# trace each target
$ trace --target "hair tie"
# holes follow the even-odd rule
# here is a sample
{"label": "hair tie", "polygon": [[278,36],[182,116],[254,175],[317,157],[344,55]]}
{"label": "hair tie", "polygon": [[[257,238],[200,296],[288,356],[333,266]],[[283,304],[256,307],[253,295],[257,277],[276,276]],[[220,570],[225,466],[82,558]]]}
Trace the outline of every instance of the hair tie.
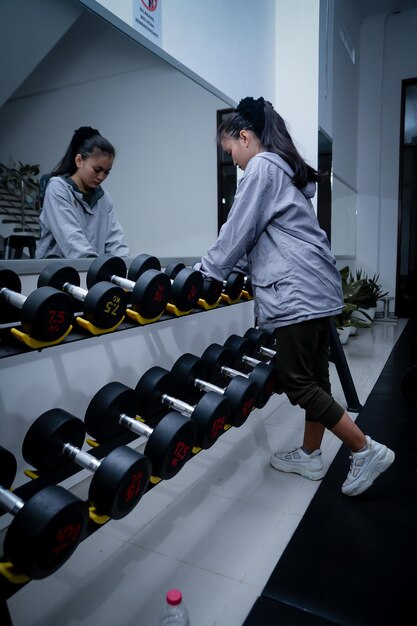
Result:
{"label": "hair tie", "polygon": [[263,96],[255,100],[251,97],[246,97],[240,101],[236,109],[236,111],[250,123],[258,136],[261,136],[265,125],[265,119],[264,106],[265,102]]}

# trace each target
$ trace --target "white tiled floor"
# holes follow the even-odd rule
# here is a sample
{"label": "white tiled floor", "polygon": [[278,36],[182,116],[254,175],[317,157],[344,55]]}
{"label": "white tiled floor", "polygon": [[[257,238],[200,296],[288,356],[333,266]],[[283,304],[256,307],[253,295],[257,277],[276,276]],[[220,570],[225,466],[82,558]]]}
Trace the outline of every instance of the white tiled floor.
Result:
{"label": "white tiled floor", "polygon": [[[14,626],[100,625],[105,626],[156,626],[166,590],[172,587],[181,587],[190,612],[192,626],[241,626],[264,587],[274,567],[296,528],[319,484],[291,474],[281,474],[269,467],[269,456],[274,449],[290,449],[301,441],[304,418],[300,409],[291,406],[286,398],[276,395],[263,410],[256,410],[242,428],[229,430],[211,449],[200,453],[173,479],[163,482],[146,494],[133,512],[122,520],[110,522],[83,542],[68,562],[50,578],[30,583],[9,599],[8,604]],[[380,322],[350,338],[345,350],[360,402],[365,403],[405,323],[401,320],[396,323]],[[323,447],[325,463],[330,464],[341,444],[332,435],[326,434]],[[342,405],[347,405],[335,368],[331,365],[333,394]]]}

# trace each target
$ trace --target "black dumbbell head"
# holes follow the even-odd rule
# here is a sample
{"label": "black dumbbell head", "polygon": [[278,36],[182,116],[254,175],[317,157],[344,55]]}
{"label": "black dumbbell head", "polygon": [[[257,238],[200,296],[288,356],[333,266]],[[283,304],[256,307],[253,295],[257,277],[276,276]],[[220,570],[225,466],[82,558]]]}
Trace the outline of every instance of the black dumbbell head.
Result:
{"label": "black dumbbell head", "polygon": [[111,277],[114,276],[126,278],[127,269],[125,261],[122,258],[108,254],[103,254],[94,259],[89,268],[86,277],[86,284],[88,289],[89,289],[98,282],[105,281],[111,282]]}
{"label": "black dumbbell head", "polygon": [[152,269],[157,271],[161,271],[161,266],[160,262],[158,258],[154,256],[146,254],[140,254],[132,260],[128,272],[128,279],[136,282],[141,274],[148,270]]}
{"label": "black dumbbell head", "polygon": [[9,527],[6,534],[3,547],[4,553],[11,561],[17,570],[34,579],[42,579],[52,574],[63,565],[72,554],[85,535],[89,516],[88,503],[81,500],[62,487],[53,485],[41,490],[31,497],[16,514]]}
{"label": "black dumbbell head", "polygon": [[194,421],[182,415],[176,411],[170,411],[157,423],[145,447],[145,453],[152,461],[152,470],[154,475],[162,479],[167,480],[176,475],[190,458],[197,438],[197,427]]}
{"label": "black dumbbell head", "polygon": [[39,287],[26,298],[21,311],[21,322],[24,332],[36,339],[48,342],[56,340],[63,336],[67,331],[73,321],[74,309],[73,299],[68,294],[52,287],[45,286]]}
{"label": "black dumbbell head", "polygon": [[48,286],[53,287],[57,289],[62,290],[65,283],[68,283],[75,286],[80,286],[80,276],[76,269],[60,261],[51,261],[44,268],[39,275],[37,283],[37,287]]}
{"label": "black dumbbell head", "polygon": [[106,281],[102,281],[94,285],[88,290],[83,303],[83,317],[98,328],[106,330],[114,327],[119,324],[125,315],[128,302],[126,293],[123,288]]}
{"label": "black dumbbell head", "polygon": [[45,471],[50,470],[63,464],[68,463],[68,458],[63,453],[63,447],[65,443],[70,443],[78,448],[82,447],[85,437],[85,427],[82,420],[68,412],[59,408],[51,409],[40,415],[31,425],[25,435],[22,446],[22,454],[24,459],[34,467],[40,471]]}
{"label": "black dumbbell head", "polygon": [[177,262],[175,261],[170,263],[165,267],[164,271],[171,280],[174,280],[180,271],[182,271],[186,266],[181,262]]}
{"label": "black dumbbell head", "polygon": [[233,356],[229,349],[216,343],[214,343],[209,345],[203,353],[201,358],[209,365],[209,370],[210,380],[218,375],[218,371],[221,366],[231,367],[233,362]]}
{"label": "black dumbbell head", "polygon": [[249,341],[249,340],[236,334],[233,334],[228,337],[224,343],[224,345],[233,355],[234,364],[238,365],[244,355],[251,356],[253,355],[253,347]]}
{"label": "black dumbbell head", "polygon": [[166,408],[162,403],[161,397],[164,394],[175,396],[175,382],[169,371],[159,366],[154,366],[147,370],[138,381],[135,389],[137,396],[139,414],[145,419],[151,419],[166,412]]}
{"label": "black dumbbell head", "polygon": [[192,394],[196,389],[194,383],[195,379],[199,379],[207,381],[209,376],[209,367],[206,361],[190,353],[185,353],[179,357],[171,369],[171,373],[175,379],[180,394],[185,395]]}
{"label": "black dumbbell head", "polygon": [[203,287],[202,291],[201,296],[205,301],[208,305],[212,306],[216,304],[220,299],[223,287],[221,282],[211,279],[203,278]]}
{"label": "black dumbbell head", "polygon": [[264,407],[274,393],[279,392],[278,376],[275,368],[265,363],[258,363],[249,374],[250,380],[257,383],[259,392],[256,404],[257,408],[261,408]]}
{"label": "black dumbbell head", "polygon": [[15,478],[17,470],[17,462],[14,454],[2,446],[0,446],[0,486],[9,489],[11,486]]}
{"label": "black dumbbell head", "polygon": [[239,272],[231,272],[227,278],[225,282],[224,293],[229,296],[231,300],[235,300],[239,298],[242,292],[244,285],[245,277],[243,273]]}
{"label": "black dumbbell head", "polygon": [[137,414],[138,400],[136,393],[133,389],[117,381],[108,383],[104,386],[93,396],[87,408],[84,421],[87,432],[93,437],[99,441],[103,441],[117,436],[125,431],[126,427],[119,423],[119,416],[124,414],[131,418],[135,418]]}
{"label": "black dumbbell head", "polygon": [[225,397],[230,401],[230,412],[231,424],[236,427],[241,426],[247,419],[256,405],[258,397],[258,387],[255,381],[251,381],[243,376],[236,376],[230,380],[225,389]]}
{"label": "black dumbbell head", "polygon": [[89,499],[99,513],[107,515],[113,519],[121,519],[131,512],[146,491],[151,475],[151,461],[145,456],[127,446],[119,446],[111,451],[101,462],[92,479],[89,491]]}
{"label": "black dumbbell head", "polygon": [[183,268],[177,275],[172,283],[171,296],[172,301],[180,311],[185,312],[192,310],[197,304],[203,289],[203,275],[198,271],[188,268]]}
{"label": "black dumbbell head", "polygon": [[197,434],[196,445],[204,449],[210,448],[224,431],[224,427],[229,423],[230,405],[229,401],[225,397],[214,392],[209,391],[202,396],[195,406],[191,416],[192,420],[197,424]]}
{"label": "black dumbbell head", "polygon": [[153,269],[149,269],[139,276],[132,291],[132,309],[137,312],[146,319],[154,319],[163,313],[169,300],[171,292],[171,283],[169,278],[163,272]]}
{"label": "black dumbbell head", "polygon": [[261,347],[269,347],[271,340],[271,335],[267,332],[260,329],[254,328],[250,328],[244,333],[244,338],[249,342],[250,350],[250,354],[256,354]]}

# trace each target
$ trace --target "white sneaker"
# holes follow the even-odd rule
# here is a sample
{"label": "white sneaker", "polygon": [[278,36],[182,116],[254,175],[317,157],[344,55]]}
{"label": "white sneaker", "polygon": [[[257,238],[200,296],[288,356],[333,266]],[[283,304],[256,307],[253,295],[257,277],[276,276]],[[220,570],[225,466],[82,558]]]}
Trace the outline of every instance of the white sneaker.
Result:
{"label": "white sneaker", "polygon": [[271,456],[270,463],[275,469],[280,471],[296,473],[306,478],[313,480],[320,480],[325,476],[325,472],[322,461],[321,450],[317,449],[310,454],[306,454],[301,448],[297,448],[290,452],[277,452]]}
{"label": "white sneaker", "polygon": [[384,445],[374,441],[366,435],[367,447],[365,451],[353,453],[350,456],[351,463],[348,475],[342,486],[342,491],[345,495],[352,496],[358,495],[362,493],[370,487],[378,476],[386,470],[393,462],[395,458],[395,453]]}

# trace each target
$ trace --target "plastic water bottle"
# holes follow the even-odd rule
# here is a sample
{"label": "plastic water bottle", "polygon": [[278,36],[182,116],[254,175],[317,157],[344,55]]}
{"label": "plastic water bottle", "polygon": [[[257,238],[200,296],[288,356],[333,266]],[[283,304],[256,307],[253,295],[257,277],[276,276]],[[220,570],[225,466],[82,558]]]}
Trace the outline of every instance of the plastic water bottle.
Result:
{"label": "plastic water bottle", "polygon": [[182,592],[177,589],[170,589],[166,595],[166,603],[163,610],[161,612],[159,620],[159,626],[190,626],[190,623],[188,610],[182,599]]}

